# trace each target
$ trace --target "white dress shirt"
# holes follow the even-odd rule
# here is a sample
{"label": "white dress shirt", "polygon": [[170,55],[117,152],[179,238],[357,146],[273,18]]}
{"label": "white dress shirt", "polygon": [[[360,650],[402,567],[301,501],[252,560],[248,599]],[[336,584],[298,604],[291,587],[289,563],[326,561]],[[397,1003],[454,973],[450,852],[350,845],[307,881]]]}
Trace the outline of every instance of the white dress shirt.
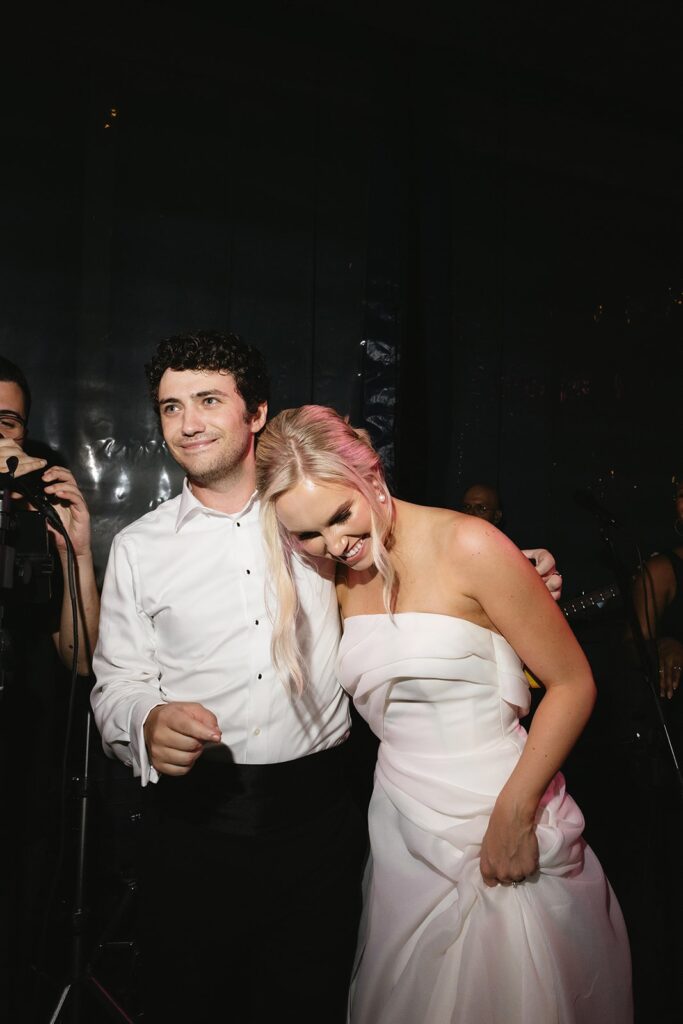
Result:
{"label": "white dress shirt", "polygon": [[297,561],[295,572],[301,607],[296,630],[309,670],[309,683],[301,699],[292,698],[273,667],[270,652],[272,625],[267,609],[266,558],[255,494],[239,514],[229,515],[203,506],[185,483],[181,494],[122,530],[113,540],[103,586],[99,636],[92,663],[96,680],[90,699],[105,751],[131,765],[143,784],[159,779],[147,756],[142,726],[153,706],[172,701],[198,702],[215,713],[223,739],[236,763],[263,764],[295,759],[335,745],[345,737],[350,725],[348,700],[340,686],[334,669],[340,635],[339,615],[333,582]]}

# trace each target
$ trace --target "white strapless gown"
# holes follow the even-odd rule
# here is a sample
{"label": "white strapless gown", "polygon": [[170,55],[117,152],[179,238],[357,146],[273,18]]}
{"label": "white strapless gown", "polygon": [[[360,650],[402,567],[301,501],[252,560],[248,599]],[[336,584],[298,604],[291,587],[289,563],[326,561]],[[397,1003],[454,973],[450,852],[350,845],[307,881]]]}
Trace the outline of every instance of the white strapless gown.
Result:
{"label": "white strapless gown", "polygon": [[361,615],[346,619],[338,665],[340,679],[380,742],[369,816],[371,855],[366,881],[365,904],[350,1003],[350,1024],[629,1024],[633,1019],[629,944],[620,907],[594,853],[582,838],[583,818],[558,772],[540,803],[538,821],[540,871],[515,887],[486,887],[479,871],[480,846],[497,796],[520,756],[527,737],[517,718],[529,708],[529,688],[519,659],[504,638],[465,620],[439,614],[407,612],[395,615]]}

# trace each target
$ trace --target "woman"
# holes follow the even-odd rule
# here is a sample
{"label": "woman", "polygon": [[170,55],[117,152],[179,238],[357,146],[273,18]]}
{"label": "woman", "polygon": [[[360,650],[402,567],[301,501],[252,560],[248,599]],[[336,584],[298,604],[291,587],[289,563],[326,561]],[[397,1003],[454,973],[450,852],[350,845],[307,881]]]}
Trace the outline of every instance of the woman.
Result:
{"label": "woman", "polygon": [[[293,557],[337,561],[337,588],[344,629],[338,664],[341,681],[380,740],[370,815],[371,867],[350,1006],[351,1024],[488,1024],[569,1022],[627,1024],[632,1019],[629,948],[621,911],[596,858],[581,838],[583,819],[557,771],[589,718],[595,695],[590,668],[566,621],[532,566],[510,540],[488,522],[450,510],[423,507],[391,498],[377,456],[366,436],[327,407],[308,406],[279,413],[264,430],[257,451],[257,481],[280,611],[274,629],[274,658],[299,693],[307,686],[293,631],[297,600],[291,574]],[[522,662],[546,682],[547,691],[533,719],[528,739],[517,721],[530,704]]]}
{"label": "woman", "polygon": [[[644,562],[636,576],[632,586],[632,597],[639,626],[645,639],[654,643],[657,658],[660,696],[671,700],[679,689],[683,672],[683,545],[679,544],[652,555]],[[674,492],[673,497],[675,512],[674,528],[679,540],[683,527],[683,481],[676,476],[674,480]]]}

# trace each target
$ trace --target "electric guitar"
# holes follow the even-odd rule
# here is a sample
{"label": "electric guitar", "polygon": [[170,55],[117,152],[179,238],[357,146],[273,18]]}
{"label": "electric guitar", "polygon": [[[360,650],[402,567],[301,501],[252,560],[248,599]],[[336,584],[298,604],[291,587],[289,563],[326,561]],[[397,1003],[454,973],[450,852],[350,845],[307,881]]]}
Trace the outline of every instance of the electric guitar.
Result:
{"label": "electric guitar", "polygon": [[[589,619],[598,615],[608,604],[621,599],[621,591],[615,583],[604,588],[566,600],[560,600],[559,606],[568,620]],[[531,687],[536,689],[543,686],[525,666],[524,672]]]}
{"label": "electric guitar", "polygon": [[602,611],[606,605],[621,598],[621,593],[616,583],[604,588],[566,600],[560,600],[559,606],[568,620],[593,617]]}

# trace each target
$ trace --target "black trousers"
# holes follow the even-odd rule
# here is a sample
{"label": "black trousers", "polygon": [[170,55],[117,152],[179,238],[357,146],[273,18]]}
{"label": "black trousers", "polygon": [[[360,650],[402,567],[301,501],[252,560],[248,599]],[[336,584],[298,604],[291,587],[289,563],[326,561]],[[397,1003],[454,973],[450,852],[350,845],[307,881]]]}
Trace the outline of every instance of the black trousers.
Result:
{"label": "black trousers", "polygon": [[345,746],[279,765],[250,766],[218,765],[202,758],[188,775],[180,779],[165,777],[148,791],[149,802],[143,813],[143,850],[140,890],[141,982],[145,1024],[229,1024],[271,1024],[283,1018],[302,1024],[345,1024],[347,994],[361,903],[360,884],[366,833],[362,815],[345,787]]}

